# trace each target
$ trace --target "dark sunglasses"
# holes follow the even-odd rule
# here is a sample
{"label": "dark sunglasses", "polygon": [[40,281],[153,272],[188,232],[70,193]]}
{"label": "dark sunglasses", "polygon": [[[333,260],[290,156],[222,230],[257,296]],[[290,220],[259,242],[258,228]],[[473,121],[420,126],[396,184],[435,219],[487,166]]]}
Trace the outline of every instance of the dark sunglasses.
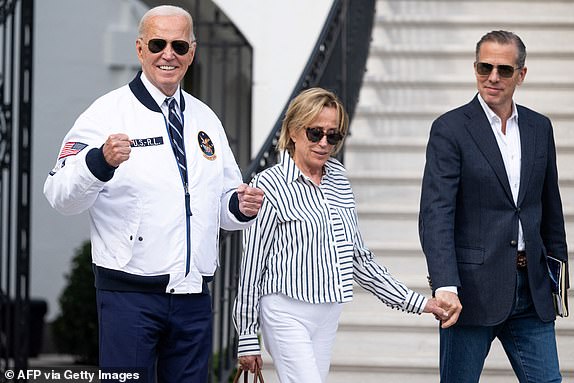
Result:
{"label": "dark sunglasses", "polygon": [[514,67],[510,65],[495,65],[488,63],[482,62],[478,62],[474,65],[476,66],[476,71],[479,75],[484,76],[489,75],[495,67],[496,68],[499,76],[505,78],[511,78],[514,74],[515,71],[521,69],[521,67]]}
{"label": "dark sunglasses", "polygon": [[[191,45],[187,42],[182,40],[175,40],[170,42],[171,46],[173,50],[176,54],[181,56],[187,54]],[[148,48],[151,53],[158,53],[162,51],[166,48],[168,42],[163,39],[150,39],[147,43]]]}
{"label": "dark sunglasses", "polygon": [[339,143],[343,139],[343,135],[337,132],[328,133],[324,133],[322,129],[318,128],[314,128],[308,127],[310,128],[306,128],[306,135],[309,141],[314,143],[318,142],[326,135],[327,141],[330,145],[335,145]]}

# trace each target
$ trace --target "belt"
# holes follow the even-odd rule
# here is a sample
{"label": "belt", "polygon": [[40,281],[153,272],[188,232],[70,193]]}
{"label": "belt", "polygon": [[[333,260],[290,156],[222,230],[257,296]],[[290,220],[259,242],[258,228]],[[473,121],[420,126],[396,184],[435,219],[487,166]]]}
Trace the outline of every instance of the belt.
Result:
{"label": "belt", "polygon": [[517,254],[517,268],[521,269],[527,267],[527,261],[526,252],[524,251],[518,251]]}

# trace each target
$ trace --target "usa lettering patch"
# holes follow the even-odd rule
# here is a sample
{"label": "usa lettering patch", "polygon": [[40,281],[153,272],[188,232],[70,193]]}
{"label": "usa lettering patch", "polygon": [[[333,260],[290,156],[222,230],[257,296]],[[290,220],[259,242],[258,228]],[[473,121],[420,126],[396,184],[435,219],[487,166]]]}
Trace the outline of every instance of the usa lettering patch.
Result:
{"label": "usa lettering patch", "polygon": [[88,145],[80,142],[68,142],[66,143],[65,143],[57,159],[61,159],[69,156],[78,154],[78,153],[86,147]]}
{"label": "usa lettering patch", "polygon": [[130,145],[132,147],[140,147],[153,146],[162,145],[164,144],[163,137],[159,136],[157,137],[146,138],[138,139],[132,139]]}

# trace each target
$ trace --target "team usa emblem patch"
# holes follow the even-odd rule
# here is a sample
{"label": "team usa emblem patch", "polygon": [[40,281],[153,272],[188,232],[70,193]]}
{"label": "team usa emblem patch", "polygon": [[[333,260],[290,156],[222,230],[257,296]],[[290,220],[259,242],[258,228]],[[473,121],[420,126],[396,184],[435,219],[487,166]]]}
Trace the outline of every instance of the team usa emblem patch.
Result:
{"label": "team usa emblem patch", "polygon": [[199,146],[202,152],[204,157],[209,160],[215,160],[217,157],[215,153],[215,150],[214,145],[212,141],[208,135],[205,132],[201,131],[198,134],[198,140]]}

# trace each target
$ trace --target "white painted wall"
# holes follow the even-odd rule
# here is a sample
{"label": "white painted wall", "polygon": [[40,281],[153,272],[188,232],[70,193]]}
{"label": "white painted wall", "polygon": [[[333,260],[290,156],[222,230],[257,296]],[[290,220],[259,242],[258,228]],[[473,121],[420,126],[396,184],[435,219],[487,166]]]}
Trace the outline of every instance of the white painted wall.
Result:
{"label": "white painted wall", "polygon": [[289,0],[285,1],[243,0],[213,0],[238,27],[253,47],[254,56],[253,113],[253,131],[252,149],[255,154],[278,118],[304,68],[325,21],[332,4],[333,0]]}
{"label": "white painted wall", "polygon": [[[31,297],[47,300],[49,305],[48,320],[53,320],[59,311],[58,298],[65,284],[65,276],[69,271],[71,258],[81,243],[89,238],[88,214],[68,217],[61,216],[48,205],[42,190],[45,179],[54,164],[61,141],[80,113],[101,95],[130,81],[139,67],[135,52],[135,41],[139,19],[147,9],[139,0],[43,0],[35,2],[33,97],[32,165],[31,280]],[[330,8],[332,0],[287,0],[283,1],[243,0],[215,0],[216,4],[233,20],[252,45],[254,54],[253,140],[252,150],[255,154],[277,119],[305,65]]]}

